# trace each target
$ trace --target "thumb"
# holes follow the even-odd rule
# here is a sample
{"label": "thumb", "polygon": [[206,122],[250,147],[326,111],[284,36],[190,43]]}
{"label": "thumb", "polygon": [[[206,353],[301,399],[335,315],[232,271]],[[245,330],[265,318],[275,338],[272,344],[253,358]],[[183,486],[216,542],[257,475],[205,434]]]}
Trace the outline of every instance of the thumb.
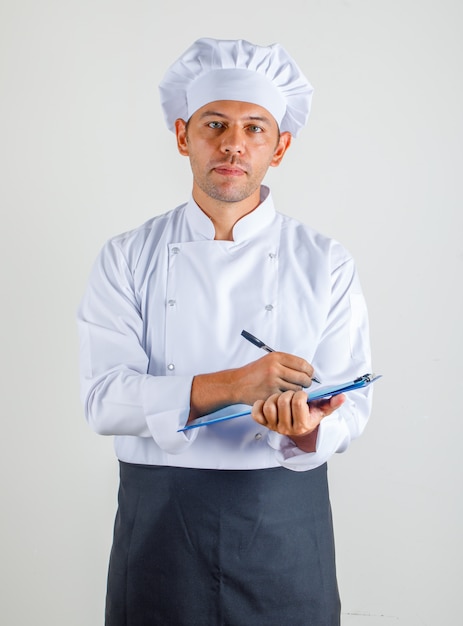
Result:
{"label": "thumb", "polygon": [[339,408],[344,402],[346,398],[345,394],[340,394],[330,398],[330,407],[333,411]]}

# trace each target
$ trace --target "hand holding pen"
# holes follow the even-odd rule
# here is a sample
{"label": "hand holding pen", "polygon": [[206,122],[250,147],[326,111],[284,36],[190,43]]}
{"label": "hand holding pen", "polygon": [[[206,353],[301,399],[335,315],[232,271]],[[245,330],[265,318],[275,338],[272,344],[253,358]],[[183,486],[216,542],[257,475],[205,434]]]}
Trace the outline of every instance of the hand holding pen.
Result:
{"label": "hand holding pen", "polygon": [[310,387],[313,378],[313,366],[303,358],[285,352],[275,351],[256,338],[251,342],[270,353],[263,357],[247,363],[243,366],[221,371],[196,375],[193,379],[190,398],[190,410],[189,423],[199,417],[233,404],[243,404],[251,406],[258,400],[266,401],[271,396],[289,391],[295,392]]}
{"label": "hand holding pen", "polygon": [[[241,333],[242,336],[256,346],[270,353],[271,352],[276,352],[262,341],[244,329]],[[311,379],[314,382],[321,384],[320,380],[314,376],[312,376]]]}

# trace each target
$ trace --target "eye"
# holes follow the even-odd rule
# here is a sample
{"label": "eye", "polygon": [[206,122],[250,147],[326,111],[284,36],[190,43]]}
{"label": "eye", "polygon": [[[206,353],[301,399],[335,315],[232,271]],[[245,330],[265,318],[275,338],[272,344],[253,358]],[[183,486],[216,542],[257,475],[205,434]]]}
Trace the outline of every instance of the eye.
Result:
{"label": "eye", "polygon": [[261,133],[265,130],[261,127],[256,125],[250,125],[249,127],[248,125],[248,130],[252,133]]}
{"label": "eye", "polygon": [[210,128],[215,129],[219,129],[223,127],[223,124],[220,122],[214,121],[210,121],[212,122],[208,122],[207,126]]}

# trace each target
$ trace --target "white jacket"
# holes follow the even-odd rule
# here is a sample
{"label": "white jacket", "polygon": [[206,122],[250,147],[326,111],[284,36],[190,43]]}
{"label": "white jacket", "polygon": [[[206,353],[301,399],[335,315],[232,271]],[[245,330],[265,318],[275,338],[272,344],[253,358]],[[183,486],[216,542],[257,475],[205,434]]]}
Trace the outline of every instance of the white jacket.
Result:
{"label": "white jacket", "polygon": [[[92,428],[101,434],[114,435],[117,458],[132,463],[227,469],[253,469],[281,465],[294,470],[307,470],[320,465],[362,433],[370,412],[372,388],[348,393],[346,403],[320,424],[316,453],[303,453],[288,438],[266,430],[248,416],[189,431],[177,432],[187,421],[193,375],[238,367],[264,355],[240,335],[245,328],[275,349],[301,356],[311,363],[325,385],[344,382],[371,371],[367,312],[353,259],[341,245],[293,219],[276,212],[268,189],[262,186],[262,204],[234,226],[234,241],[214,241],[214,225],[192,200],[170,212],[154,218],[137,229],[111,239],[98,255],[78,315],[81,349],[81,387],[86,416]],[[246,407],[234,405],[224,410],[230,414]]]}

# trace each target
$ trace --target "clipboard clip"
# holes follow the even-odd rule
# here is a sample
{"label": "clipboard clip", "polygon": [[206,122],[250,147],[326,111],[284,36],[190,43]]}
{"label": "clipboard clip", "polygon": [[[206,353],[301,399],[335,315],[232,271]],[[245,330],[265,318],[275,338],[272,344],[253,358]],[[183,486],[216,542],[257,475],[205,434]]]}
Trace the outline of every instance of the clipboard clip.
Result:
{"label": "clipboard clip", "polygon": [[366,374],[355,379],[354,379],[353,383],[368,382],[370,382],[377,377],[376,376],[374,373],[368,373]]}

